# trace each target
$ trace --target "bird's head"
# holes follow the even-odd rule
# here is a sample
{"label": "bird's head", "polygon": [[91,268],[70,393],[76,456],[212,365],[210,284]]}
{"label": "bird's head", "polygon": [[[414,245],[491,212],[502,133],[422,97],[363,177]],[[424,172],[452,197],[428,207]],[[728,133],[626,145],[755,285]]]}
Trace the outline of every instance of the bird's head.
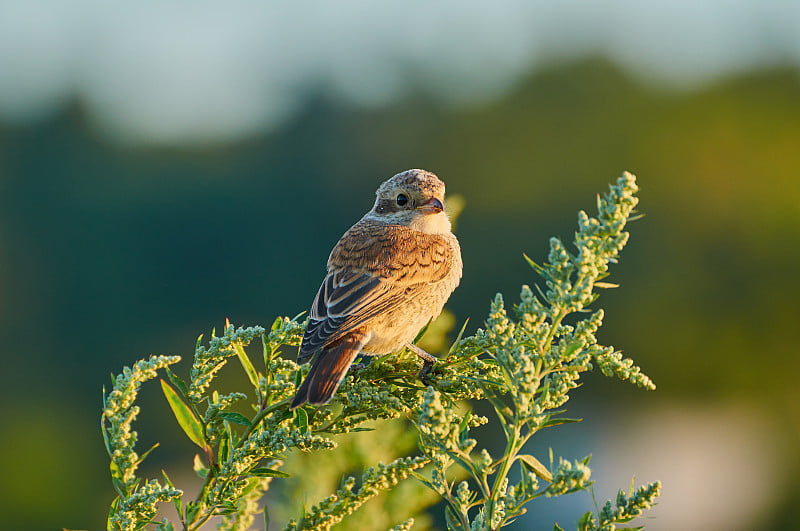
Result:
{"label": "bird's head", "polygon": [[450,232],[451,226],[448,216],[444,211],[444,205],[445,185],[435,174],[421,169],[412,169],[396,174],[390,179],[380,185],[376,193],[376,200],[373,208],[368,215],[371,218],[387,223],[403,225],[426,233],[437,234]]}

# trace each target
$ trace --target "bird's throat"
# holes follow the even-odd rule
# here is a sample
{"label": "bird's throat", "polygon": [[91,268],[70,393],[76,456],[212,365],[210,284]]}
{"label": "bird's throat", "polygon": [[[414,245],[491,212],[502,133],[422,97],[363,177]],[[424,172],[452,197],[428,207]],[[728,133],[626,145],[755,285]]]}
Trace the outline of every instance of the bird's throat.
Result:
{"label": "bird's throat", "polygon": [[446,234],[451,232],[451,224],[449,218],[445,212],[440,212],[433,214],[424,214],[419,216],[415,216],[410,222],[409,227],[416,230],[429,234]]}

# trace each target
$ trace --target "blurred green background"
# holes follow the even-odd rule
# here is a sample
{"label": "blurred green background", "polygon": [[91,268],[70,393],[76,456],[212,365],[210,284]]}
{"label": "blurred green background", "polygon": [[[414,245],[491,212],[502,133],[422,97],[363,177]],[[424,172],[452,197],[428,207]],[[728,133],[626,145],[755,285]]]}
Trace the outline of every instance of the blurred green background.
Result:
{"label": "blurred green background", "polygon": [[[800,248],[800,12],[792,2],[709,2],[703,8],[671,3],[555,6],[506,0],[492,7],[470,3],[366,8],[355,3],[300,8],[237,2],[213,7],[149,2],[112,11],[98,4],[0,3],[0,190],[0,409],[1,509],[4,529],[102,528],[112,493],[99,426],[101,387],[124,366],[152,353],[192,354],[195,337],[225,323],[269,325],[276,315],[294,315],[308,308],[322,275],[328,252],[340,235],[370,207],[377,184],[399,171],[418,166],[435,172],[467,203],[457,225],[465,263],[463,280],[447,307],[472,331],[480,325],[497,290],[515,303],[520,285],[537,281],[521,255],[543,260],[551,234],[571,240],[578,208],[594,213],[594,196],[626,169],[639,176],[643,219],[630,226],[631,240],[609,280],[622,284],[599,299],[607,317],[599,339],[631,355],[659,386],[652,394],[592,374],[569,405],[571,414],[587,421],[546,432],[536,448],[578,459],[592,452],[598,499],[610,497],[636,473],[637,483],[662,479],[665,494],[646,522],[648,529],[789,529],[800,497],[793,481],[800,472],[800,400],[797,343]],[[152,467],[188,452],[155,385],[143,388],[140,447],[161,440]],[[536,502],[515,529],[551,529],[554,518],[566,528],[593,503],[583,494],[563,503]]]}

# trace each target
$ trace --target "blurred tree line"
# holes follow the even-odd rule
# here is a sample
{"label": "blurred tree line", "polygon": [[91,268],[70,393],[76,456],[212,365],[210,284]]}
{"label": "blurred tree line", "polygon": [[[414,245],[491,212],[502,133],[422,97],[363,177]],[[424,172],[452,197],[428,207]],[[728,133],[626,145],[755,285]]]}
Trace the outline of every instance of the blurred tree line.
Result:
{"label": "blurred tree line", "polygon": [[[414,95],[377,110],[345,107],[320,90],[292,123],[246,142],[195,148],[125,148],[108,144],[86,119],[77,102],[56,119],[29,125],[0,125],[0,336],[3,347],[0,387],[4,425],[0,437],[5,480],[0,487],[7,527],[21,530],[60,526],[100,528],[111,493],[98,424],[101,386],[111,373],[149,353],[191,354],[196,336],[224,323],[270,324],[276,315],[295,315],[310,305],[332,244],[370,206],[375,185],[397,172],[415,166],[435,171],[467,203],[458,225],[465,266],[463,282],[448,304],[460,323],[471,316],[470,328],[480,326],[496,290],[515,302],[521,283],[535,280],[521,253],[540,261],[553,234],[570,239],[577,208],[593,210],[593,196],[626,169],[638,175],[644,218],[631,226],[632,240],[610,280],[624,285],[603,295],[607,318],[600,340],[630,352],[659,386],[659,398],[692,400],[755,398],[766,415],[781,420],[787,450],[800,444],[800,394],[794,381],[800,369],[794,335],[798,316],[800,245],[800,81],[796,70],[788,67],[753,72],[690,91],[665,90],[635,78],[599,58],[537,71],[501,101],[453,108],[429,97],[420,82]],[[141,425],[141,440],[164,440],[157,422],[171,422],[164,407],[156,407],[149,427]],[[797,493],[769,523],[774,529],[786,528]],[[790,450],[786,462],[797,472],[800,461]],[[606,393],[628,393],[626,386],[609,386]]]}

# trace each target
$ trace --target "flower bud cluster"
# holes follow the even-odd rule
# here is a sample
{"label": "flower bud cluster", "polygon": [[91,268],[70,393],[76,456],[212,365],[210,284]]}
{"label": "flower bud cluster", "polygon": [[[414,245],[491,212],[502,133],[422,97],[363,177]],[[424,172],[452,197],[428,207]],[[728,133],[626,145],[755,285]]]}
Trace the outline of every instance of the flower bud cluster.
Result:
{"label": "flower bud cluster", "polygon": [[262,459],[277,456],[291,448],[295,448],[306,451],[315,451],[325,449],[332,449],[336,447],[336,443],[330,439],[314,434],[309,431],[302,433],[293,426],[273,426],[251,434],[233,453],[230,459],[223,464],[220,471],[220,477],[233,477],[244,474]]}
{"label": "flower bud cluster", "polygon": [[461,426],[465,416],[455,411],[452,402],[442,405],[440,392],[430,386],[426,392],[415,423],[420,433],[420,439],[424,449],[432,454],[439,453],[451,453],[468,455],[477,444],[477,440],[466,437],[469,428],[486,422],[486,417],[470,416],[462,432]]}
{"label": "flower bud cluster", "polygon": [[269,362],[267,368],[267,373],[270,377],[262,377],[259,381],[259,387],[263,396],[271,396],[273,402],[281,400],[290,396],[295,392],[295,375],[297,370],[301,370],[294,361],[280,357],[274,357]]}
{"label": "flower bud cluster", "polygon": [[124,367],[122,373],[115,378],[113,389],[104,397],[103,424],[103,433],[107,449],[112,461],[112,477],[119,490],[130,490],[136,481],[135,472],[140,462],[140,458],[134,449],[137,439],[137,433],[132,430],[132,424],[141,410],[134,403],[142,383],[156,377],[157,371],[180,361],[180,356],[161,356],[152,356],[148,359],[137,361],[132,368]]}
{"label": "flower bud cluster", "polygon": [[[430,461],[424,457],[401,457],[388,464],[379,463],[376,467],[370,467],[362,475],[361,487],[355,492],[356,480],[352,477],[348,477],[337,492],[313,506],[309,512],[305,514],[301,522],[291,521],[286,530],[314,530],[325,531],[353,512],[370,499],[378,495],[381,491],[391,489],[417,469],[422,468]],[[409,528],[401,526],[408,524],[407,520],[398,528],[403,529]]]}
{"label": "flower bud cluster", "polygon": [[655,384],[648,376],[641,372],[640,367],[636,366],[630,358],[624,358],[621,352],[615,351],[612,347],[607,347],[596,354],[595,358],[603,374],[610,377],[614,376],[623,380],[628,380],[639,387],[651,390],[656,388]]}
{"label": "flower bud cluster", "polygon": [[270,346],[274,349],[282,345],[299,346],[306,328],[307,321],[301,322],[297,321],[299,316],[291,319],[287,317],[278,317],[273,324],[267,338]]}
{"label": "flower bud cluster", "polygon": [[405,521],[393,527],[390,531],[410,531],[415,523],[415,518],[410,518]]}
{"label": "flower bud cluster", "polygon": [[198,338],[193,365],[191,371],[191,382],[188,395],[193,402],[200,402],[216,374],[224,365],[227,358],[236,355],[235,345],[246,346],[256,337],[262,336],[265,332],[264,328],[259,326],[235,329],[233,325],[228,325],[222,337],[212,336],[207,349],[201,343],[202,336]]}
{"label": "flower bud cluster", "polygon": [[640,487],[628,497],[623,491],[619,491],[614,505],[609,499],[600,511],[598,517],[591,513],[586,513],[579,523],[577,531],[615,531],[617,523],[626,523],[642,514],[644,510],[650,509],[661,492],[661,483],[657,481]]}
{"label": "flower bud cluster", "polygon": [[151,480],[140,487],[136,488],[130,496],[121,499],[116,511],[109,521],[109,529],[121,531],[133,531],[140,528],[142,522],[148,522],[156,516],[158,503],[180,498],[184,492],[168,486],[162,486],[155,480]]}
{"label": "flower bud cluster", "polygon": [[553,480],[545,491],[546,496],[556,496],[587,488],[590,484],[591,471],[587,465],[582,462],[576,461],[573,463],[560,457],[559,464],[553,472]]}
{"label": "flower bud cluster", "polygon": [[234,531],[246,531],[252,528],[255,520],[256,514],[260,512],[260,508],[259,501],[267,489],[272,478],[258,478],[254,477],[244,482],[244,490],[248,492],[239,498],[239,500],[236,504],[238,511],[223,516],[217,528],[221,530]]}

